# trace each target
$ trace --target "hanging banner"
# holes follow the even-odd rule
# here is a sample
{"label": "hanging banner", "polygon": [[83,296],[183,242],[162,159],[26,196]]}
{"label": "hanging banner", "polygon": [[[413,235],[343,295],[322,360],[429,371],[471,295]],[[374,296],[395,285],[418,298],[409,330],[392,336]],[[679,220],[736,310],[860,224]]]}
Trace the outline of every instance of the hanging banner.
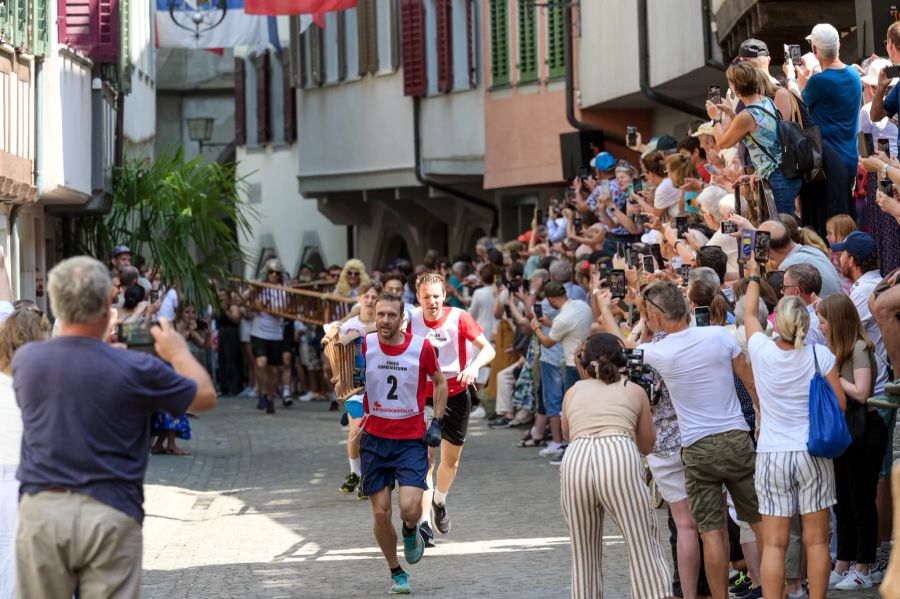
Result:
{"label": "hanging banner", "polygon": [[156,0],[156,19],[157,47],[164,48],[212,49],[242,46],[264,47],[269,44],[279,48],[275,18],[248,14],[245,9],[245,0]]}

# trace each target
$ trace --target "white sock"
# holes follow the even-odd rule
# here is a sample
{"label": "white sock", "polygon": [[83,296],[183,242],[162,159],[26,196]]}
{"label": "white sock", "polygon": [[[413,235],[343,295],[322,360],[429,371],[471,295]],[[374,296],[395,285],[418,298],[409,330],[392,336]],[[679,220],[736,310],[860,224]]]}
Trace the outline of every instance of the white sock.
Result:
{"label": "white sock", "polygon": [[352,472],[358,476],[361,476],[361,462],[360,458],[349,458],[350,467]]}
{"label": "white sock", "polygon": [[435,504],[440,505],[444,505],[447,497],[447,492],[443,492],[438,489],[440,488],[435,488],[433,496],[433,500]]}

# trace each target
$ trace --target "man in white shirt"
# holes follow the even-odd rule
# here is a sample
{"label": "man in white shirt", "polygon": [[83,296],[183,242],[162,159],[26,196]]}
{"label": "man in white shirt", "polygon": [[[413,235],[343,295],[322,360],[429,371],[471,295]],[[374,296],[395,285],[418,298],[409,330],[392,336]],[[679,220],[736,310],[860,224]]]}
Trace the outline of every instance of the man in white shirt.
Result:
{"label": "man in white shirt", "polygon": [[785,271],[782,289],[784,296],[797,296],[806,304],[810,317],[810,329],[806,335],[804,343],[808,345],[814,344],[827,345],[825,338],[819,327],[819,319],[815,307],[815,303],[818,299],[818,295],[821,291],[822,280],[818,271],[814,266],[804,263],[799,263],[790,266]]}
{"label": "man in white shirt", "polygon": [[887,376],[886,366],[888,357],[881,331],[871,312],[868,299],[882,279],[879,269],[879,258],[876,243],[870,234],[854,230],[844,241],[831,246],[833,250],[839,252],[841,274],[853,282],[849,296],[856,307],[863,325],[876,350],[878,367],[874,394],[879,394],[883,391]]}
{"label": "man in white shirt", "polygon": [[721,532],[724,525],[722,493],[723,483],[731,494],[738,517],[752,526],[757,535],[761,535],[758,501],[754,485],[755,453],[747,422],[743,417],[734,382],[734,374],[740,378],[752,397],[759,419],[758,402],[752,373],[735,338],[723,327],[689,327],[690,311],[680,288],[672,283],[655,283],[644,290],[647,325],[652,331],[663,331],[668,335],[660,341],[640,345],[645,363],[657,370],[667,385],[680,428],[686,487],[690,509],[696,521],[703,540],[706,571],[713,597],[727,597],[727,576],[728,548]]}
{"label": "man in white shirt", "polygon": [[558,282],[552,281],[544,287],[544,296],[551,306],[560,311],[553,319],[549,332],[545,334],[541,328],[541,324],[536,318],[531,321],[532,330],[543,347],[549,348],[559,344],[562,349],[563,359],[562,364],[543,362],[541,366],[542,386],[542,397],[546,414],[549,418],[553,440],[540,454],[545,457],[559,457],[564,450],[561,422],[561,414],[563,398],[566,392],[579,378],[575,364],[575,354],[583,341],[590,334],[590,326],[594,319],[590,306],[585,302],[568,299],[565,286]]}

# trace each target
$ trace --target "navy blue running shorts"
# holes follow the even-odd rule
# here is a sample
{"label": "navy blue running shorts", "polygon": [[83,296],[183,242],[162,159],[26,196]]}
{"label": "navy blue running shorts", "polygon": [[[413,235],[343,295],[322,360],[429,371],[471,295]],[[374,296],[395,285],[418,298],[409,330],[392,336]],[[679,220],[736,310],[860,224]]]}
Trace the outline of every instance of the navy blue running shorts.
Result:
{"label": "navy blue running shorts", "polygon": [[422,439],[389,439],[362,432],[360,442],[360,453],[362,476],[362,493],[370,496],[386,487],[393,491],[396,480],[402,486],[415,487],[427,490],[426,478],[428,469],[428,459],[427,446]]}

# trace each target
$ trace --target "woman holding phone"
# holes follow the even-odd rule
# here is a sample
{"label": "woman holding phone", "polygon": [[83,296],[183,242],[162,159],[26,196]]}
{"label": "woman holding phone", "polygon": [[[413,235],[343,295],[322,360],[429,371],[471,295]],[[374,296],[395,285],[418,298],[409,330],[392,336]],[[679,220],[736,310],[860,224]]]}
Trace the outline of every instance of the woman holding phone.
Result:
{"label": "woman holding phone", "polygon": [[773,101],[775,89],[767,75],[747,62],[740,62],[730,66],[726,72],[726,77],[731,88],[746,108],[738,115],[727,102],[714,103],[706,101],[707,114],[713,121],[713,131],[716,142],[722,148],[730,148],[743,141],[749,153],[750,159],[756,171],[755,175],[771,187],[778,213],[794,214],[795,200],[802,184],[802,177],[786,178],[781,169],[782,158],[778,127],[777,107]]}
{"label": "woman holding phone", "polygon": [[744,301],[744,322],[761,414],[757,451],[755,485],[762,517],[763,541],[761,569],[764,595],[767,599],[783,597],[785,581],[785,554],[788,543],[792,516],[799,511],[803,529],[803,541],[806,552],[810,599],[824,599],[828,589],[830,565],[830,507],[836,503],[834,467],[831,459],[812,456],[808,453],[810,383],[816,372],[821,372],[832,386],[843,411],[846,400],[839,378],[836,357],[823,345],[805,345],[804,340],[809,331],[810,319],[806,306],[800,298],[786,295],[776,306],[776,326],[780,336],[775,340],[767,338],[757,315],[760,292],[759,264],[753,257],[745,266],[749,281]]}

